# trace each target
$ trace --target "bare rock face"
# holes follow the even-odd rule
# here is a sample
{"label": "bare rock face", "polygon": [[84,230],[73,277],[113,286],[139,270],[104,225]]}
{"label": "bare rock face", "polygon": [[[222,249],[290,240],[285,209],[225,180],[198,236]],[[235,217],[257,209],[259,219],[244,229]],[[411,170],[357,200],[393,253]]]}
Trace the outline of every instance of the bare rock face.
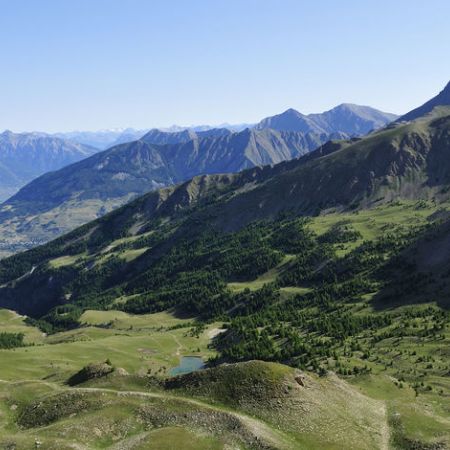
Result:
{"label": "bare rock face", "polygon": [[302,375],[297,375],[295,378],[295,380],[299,386],[304,387],[305,387],[305,383],[304,378]]}

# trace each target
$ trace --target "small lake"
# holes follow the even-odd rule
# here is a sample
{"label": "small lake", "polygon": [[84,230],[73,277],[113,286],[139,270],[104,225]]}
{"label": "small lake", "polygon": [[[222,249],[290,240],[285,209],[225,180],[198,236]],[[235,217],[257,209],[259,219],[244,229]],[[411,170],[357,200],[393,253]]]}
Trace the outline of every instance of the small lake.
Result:
{"label": "small lake", "polygon": [[180,364],[176,367],[172,368],[169,372],[171,376],[181,375],[196,371],[204,368],[205,364],[201,357],[191,356],[181,357]]}

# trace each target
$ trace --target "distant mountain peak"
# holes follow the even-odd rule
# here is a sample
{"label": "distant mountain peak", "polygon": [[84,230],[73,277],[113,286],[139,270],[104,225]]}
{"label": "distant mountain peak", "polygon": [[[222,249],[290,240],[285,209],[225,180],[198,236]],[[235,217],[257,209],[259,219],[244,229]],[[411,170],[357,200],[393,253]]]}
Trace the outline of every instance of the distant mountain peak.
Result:
{"label": "distant mountain peak", "polygon": [[280,114],[265,118],[256,125],[255,129],[271,128],[281,131],[293,131],[306,133],[323,134],[344,133],[348,135],[363,135],[375,129],[381,128],[396,119],[396,115],[384,112],[368,106],[357,105],[350,103],[343,103],[323,113],[310,114],[305,115],[294,109],[290,108]]}
{"label": "distant mountain peak", "polygon": [[293,108],[289,108],[281,114],[279,115],[287,114],[291,114],[303,116],[304,115],[297,110]]}

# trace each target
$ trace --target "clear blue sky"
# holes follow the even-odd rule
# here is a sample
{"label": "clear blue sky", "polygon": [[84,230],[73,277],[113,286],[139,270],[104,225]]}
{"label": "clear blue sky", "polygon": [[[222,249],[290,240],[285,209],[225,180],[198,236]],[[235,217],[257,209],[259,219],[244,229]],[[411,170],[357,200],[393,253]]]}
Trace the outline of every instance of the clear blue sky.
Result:
{"label": "clear blue sky", "polygon": [[446,0],[276,0],[182,0],[176,1],[124,0],[0,0],[0,129],[58,131],[130,126],[140,128],[181,124],[252,122],[292,107],[306,113],[323,111],[343,102],[366,104],[388,111],[402,113],[421,103],[438,92],[450,79],[450,1]]}

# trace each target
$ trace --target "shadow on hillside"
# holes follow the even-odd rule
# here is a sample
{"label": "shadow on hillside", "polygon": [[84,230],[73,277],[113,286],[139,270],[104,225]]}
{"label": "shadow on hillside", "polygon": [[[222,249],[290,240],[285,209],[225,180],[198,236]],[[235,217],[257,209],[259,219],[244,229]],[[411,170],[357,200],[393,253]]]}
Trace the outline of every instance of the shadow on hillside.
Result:
{"label": "shadow on hillside", "polygon": [[431,226],[410,245],[403,250],[399,255],[388,262],[380,271],[378,275],[380,280],[384,282],[384,286],[372,300],[373,307],[377,310],[383,310],[408,305],[414,305],[433,302],[444,309],[450,309],[450,220],[446,219],[440,224]]}

